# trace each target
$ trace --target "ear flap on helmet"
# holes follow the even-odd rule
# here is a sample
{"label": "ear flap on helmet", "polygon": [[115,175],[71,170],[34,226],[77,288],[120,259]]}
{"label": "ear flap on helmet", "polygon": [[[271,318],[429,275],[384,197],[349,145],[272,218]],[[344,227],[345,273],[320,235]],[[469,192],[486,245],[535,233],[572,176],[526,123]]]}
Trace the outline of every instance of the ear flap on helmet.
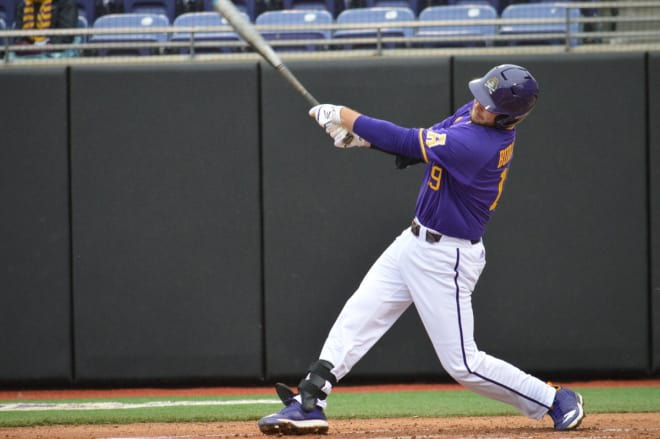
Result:
{"label": "ear flap on helmet", "polygon": [[526,113],[517,117],[504,114],[500,114],[496,116],[494,123],[495,127],[501,129],[508,129],[513,128],[517,124],[525,119],[531,112],[531,110]]}
{"label": "ear flap on helmet", "polygon": [[500,114],[496,116],[494,123],[495,127],[499,129],[506,129],[510,128],[516,123],[518,118],[512,117],[508,115],[502,114]]}

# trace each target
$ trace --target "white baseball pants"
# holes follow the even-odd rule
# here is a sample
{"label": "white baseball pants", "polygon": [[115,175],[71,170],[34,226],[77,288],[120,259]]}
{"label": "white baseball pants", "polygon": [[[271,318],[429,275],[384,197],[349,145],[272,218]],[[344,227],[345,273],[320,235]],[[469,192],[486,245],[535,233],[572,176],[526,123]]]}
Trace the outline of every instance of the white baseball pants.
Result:
{"label": "white baseball pants", "polygon": [[342,379],[395,322],[410,305],[414,304],[442,366],[457,382],[482,395],[511,405],[527,416],[536,419],[542,418],[551,406],[556,392],[554,388],[510,364],[478,350],[473,334],[473,315],[471,295],[485,264],[485,250],[482,242],[474,244],[467,240],[443,236],[438,243],[426,242],[426,228],[422,226],[417,237],[408,228],[401,233],[369,270],[358,289],[347,302],[331,329],[319,357],[334,364],[332,372],[338,380]]}

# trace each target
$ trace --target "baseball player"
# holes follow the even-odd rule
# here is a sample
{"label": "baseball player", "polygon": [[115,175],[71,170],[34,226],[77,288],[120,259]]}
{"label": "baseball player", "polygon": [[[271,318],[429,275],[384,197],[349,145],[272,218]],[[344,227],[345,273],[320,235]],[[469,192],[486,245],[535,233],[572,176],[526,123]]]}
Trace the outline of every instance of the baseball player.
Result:
{"label": "baseball player", "polygon": [[[299,434],[328,432],[328,424],[324,411],[331,391],[413,302],[443,368],[458,382],[481,395],[509,404],[528,417],[539,420],[547,413],[552,419],[556,430],[576,429],[584,417],[582,396],[569,389],[552,386],[504,361],[479,350],[475,342],[471,294],[485,265],[484,230],[500,200],[513,156],[517,125],[527,117],[537,102],[538,83],[527,69],[514,65],[499,65],[480,78],[468,82],[474,99],[461,107],[451,116],[429,128],[404,128],[390,122],[366,116],[346,107],[324,104],[313,107],[309,112],[334,140],[337,147],[371,147],[397,156],[397,166],[403,168],[412,163],[424,162],[426,167],[418,197],[413,220],[375,262],[336,320],[322,348],[319,359],[313,363],[298,385],[298,394],[279,382],[275,388],[286,406],[280,412],[263,417],[257,424],[264,434]],[[348,132],[355,134],[347,145],[342,142]]]}

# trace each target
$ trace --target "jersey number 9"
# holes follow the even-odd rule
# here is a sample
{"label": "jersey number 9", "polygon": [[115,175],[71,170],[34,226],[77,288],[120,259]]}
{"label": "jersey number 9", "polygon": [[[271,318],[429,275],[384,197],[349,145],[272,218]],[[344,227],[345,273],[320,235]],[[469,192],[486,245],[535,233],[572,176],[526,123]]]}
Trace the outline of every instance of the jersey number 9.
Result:
{"label": "jersey number 9", "polygon": [[442,174],[443,169],[441,167],[437,166],[434,165],[431,170],[430,174],[430,178],[428,184],[429,188],[430,188],[435,191],[438,191],[440,187],[441,180]]}

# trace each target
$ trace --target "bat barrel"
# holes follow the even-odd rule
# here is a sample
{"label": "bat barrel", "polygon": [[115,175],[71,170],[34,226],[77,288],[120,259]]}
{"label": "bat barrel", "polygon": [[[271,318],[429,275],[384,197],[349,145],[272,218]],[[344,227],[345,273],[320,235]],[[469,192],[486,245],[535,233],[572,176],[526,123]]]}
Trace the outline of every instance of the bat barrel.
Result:
{"label": "bat barrel", "polygon": [[249,44],[288,82],[313,106],[318,105],[319,101],[315,98],[311,94],[289,70],[274,51],[270,45],[266,42],[253,25],[244,19],[238,10],[230,0],[214,0],[214,7],[227,21],[242,38]]}

